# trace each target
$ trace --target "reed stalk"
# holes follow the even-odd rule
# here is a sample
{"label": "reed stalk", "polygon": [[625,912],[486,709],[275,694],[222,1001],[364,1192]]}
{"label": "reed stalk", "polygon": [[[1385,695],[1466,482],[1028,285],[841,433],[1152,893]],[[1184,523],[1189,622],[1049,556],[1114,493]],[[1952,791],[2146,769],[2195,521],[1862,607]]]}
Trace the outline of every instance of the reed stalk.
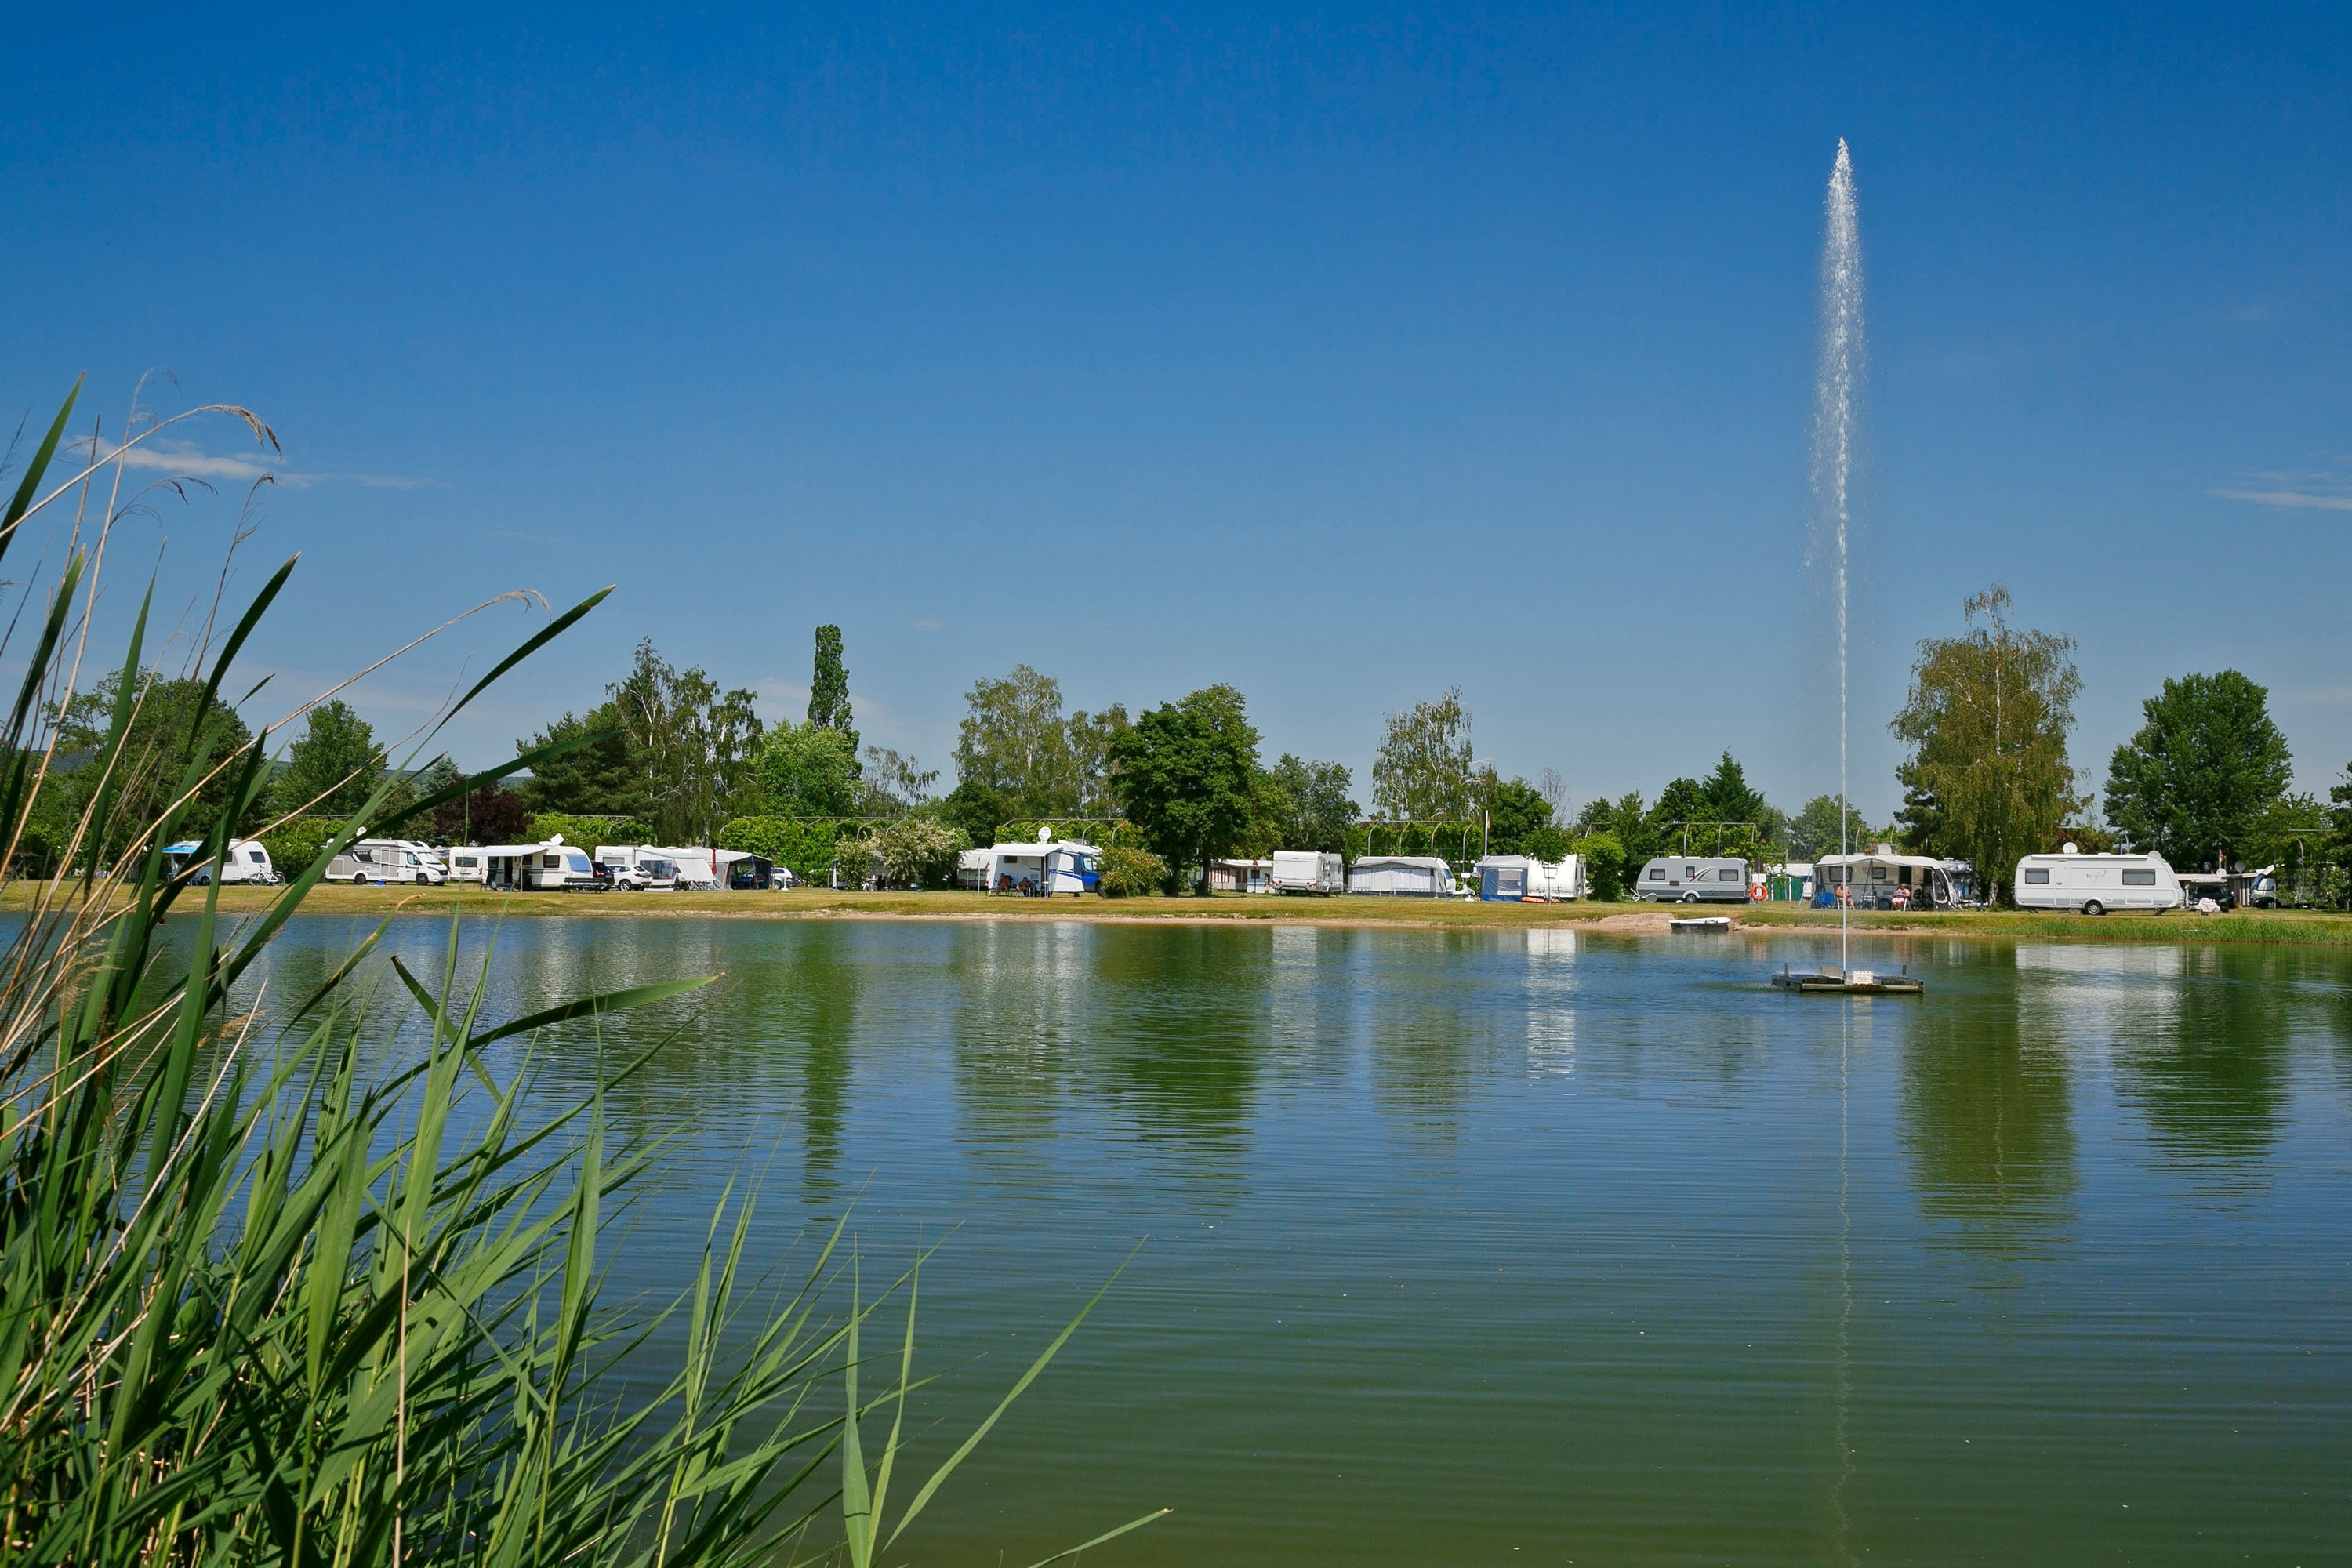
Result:
{"label": "reed stalk", "polygon": [[[717,1197],[691,1287],[669,1308],[636,1317],[602,1301],[599,1244],[655,1152],[609,1138],[603,1090],[550,1108],[531,1096],[541,1031],[687,994],[711,976],[593,994],[515,1019],[488,1016],[487,970],[461,977],[456,922],[438,977],[373,956],[387,919],[309,996],[253,999],[255,965],[341,848],[597,737],[528,752],[394,813],[382,788],[256,913],[224,917],[218,897],[228,839],[258,812],[271,731],[215,758],[238,656],[294,573],[287,561],[215,642],[216,612],[191,658],[204,695],[185,736],[134,743],[153,584],[127,637],[107,740],[89,757],[60,875],[35,886],[0,958],[0,1565],[732,1564],[845,1557],[862,1567],[919,1512],[972,1447],[959,1449],[883,1531],[914,1360],[914,1272],[906,1277],[904,1350],[876,1396],[860,1403],[858,1333],[878,1303],[834,1308],[839,1231],[787,1289],[759,1288],[743,1272],[758,1204],[732,1183]],[[129,508],[121,448],[44,492],[76,399],[69,395],[27,462],[0,525],[0,557],[44,509],[74,508],[60,564],[6,636],[26,668],[0,737],[0,834],[13,867],[35,804],[60,764],[55,721],[81,680],[108,536]],[[683,1326],[686,1353],[653,1394],[623,1393],[649,1334]],[[441,715],[440,724],[594,607],[602,593],[552,618]],[[859,1426],[887,1402],[894,1415],[876,1479],[865,1468]],[[203,849],[173,877],[162,847],[192,837]],[[1066,1341],[1076,1319],[996,1408],[1000,1415]],[[244,409],[210,408],[243,422],[268,447],[268,428]],[[160,799],[147,820],[125,820],[122,801]],[[396,1019],[367,980],[390,971]],[[198,821],[194,804],[204,790],[227,805]],[[131,447],[177,420],[130,433]]]}

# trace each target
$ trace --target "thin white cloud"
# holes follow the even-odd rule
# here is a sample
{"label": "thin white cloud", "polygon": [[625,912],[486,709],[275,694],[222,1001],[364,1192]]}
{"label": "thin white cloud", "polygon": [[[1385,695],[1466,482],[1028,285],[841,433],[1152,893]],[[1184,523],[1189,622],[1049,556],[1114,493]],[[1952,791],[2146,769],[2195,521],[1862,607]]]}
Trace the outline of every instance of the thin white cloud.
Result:
{"label": "thin white cloud", "polygon": [[2215,489],[2208,493],[2216,498],[2290,510],[2352,510],[2352,494],[2329,494],[2300,489],[2265,490]]}
{"label": "thin white cloud", "polygon": [[2216,498],[2287,510],[2352,510],[2352,482],[2337,460],[2337,467],[2294,471],[2256,471],[2244,474],[2238,488],[2219,489],[2207,492]]}
{"label": "thin white cloud", "polygon": [[226,484],[249,484],[268,476],[284,488],[305,489],[320,483],[347,482],[372,489],[409,489],[424,488],[434,482],[404,476],[371,473],[337,474],[299,471],[269,461],[267,454],[209,454],[193,443],[157,437],[127,448],[103,438],[79,437],[70,445],[74,456],[86,462],[119,460],[131,469]]}

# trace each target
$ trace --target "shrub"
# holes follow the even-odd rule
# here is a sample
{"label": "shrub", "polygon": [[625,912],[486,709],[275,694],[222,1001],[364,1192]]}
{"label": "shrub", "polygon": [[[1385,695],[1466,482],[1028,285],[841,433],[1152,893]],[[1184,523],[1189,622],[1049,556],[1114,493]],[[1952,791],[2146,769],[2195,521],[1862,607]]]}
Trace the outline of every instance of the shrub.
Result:
{"label": "shrub", "polygon": [[1622,842],[1614,833],[1602,832],[1590,835],[1577,842],[1572,851],[1585,857],[1587,882],[1592,897],[1602,901],[1612,901],[1624,897],[1628,857]]}
{"label": "shrub", "polygon": [[945,884],[953,879],[959,853],[971,846],[963,831],[932,818],[910,816],[884,825],[870,836],[870,842],[882,868],[887,884],[914,888]]}
{"label": "shrub", "polygon": [[272,866],[282,877],[292,877],[319,858],[321,849],[344,825],[341,818],[298,817],[280,823],[261,836],[260,841],[270,857]]}
{"label": "shrub", "polygon": [[1158,892],[1166,887],[1170,872],[1165,861],[1149,851],[1122,845],[1104,847],[1098,865],[1097,891],[1106,898],[1139,897]]}

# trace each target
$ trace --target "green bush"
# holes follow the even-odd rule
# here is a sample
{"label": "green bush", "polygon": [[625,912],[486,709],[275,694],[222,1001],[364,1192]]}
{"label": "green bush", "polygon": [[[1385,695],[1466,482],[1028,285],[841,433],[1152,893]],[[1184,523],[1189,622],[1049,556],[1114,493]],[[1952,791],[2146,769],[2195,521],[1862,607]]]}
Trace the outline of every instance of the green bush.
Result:
{"label": "green bush", "polygon": [[1105,898],[1140,897],[1157,893],[1166,886],[1170,870],[1164,859],[1141,848],[1118,845],[1104,847],[1098,862],[1097,892]]}
{"label": "green bush", "polygon": [[971,847],[963,830],[928,816],[907,816],[880,826],[868,837],[887,886],[917,888],[951,885],[960,852]]}
{"label": "green bush", "polygon": [[290,878],[313,863],[331,837],[345,825],[341,818],[305,817],[294,818],[264,834],[259,840],[269,856],[273,867],[280,876]]}
{"label": "green bush", "polygon": [[1627,856],[1623,845],[1614,833],[1603,832],[1588,836],[1576,843],[1572,851],[1584,857],[1587,882],[1592,898],[1603,901],[1613,901],[1622,898],[1626,889]]}

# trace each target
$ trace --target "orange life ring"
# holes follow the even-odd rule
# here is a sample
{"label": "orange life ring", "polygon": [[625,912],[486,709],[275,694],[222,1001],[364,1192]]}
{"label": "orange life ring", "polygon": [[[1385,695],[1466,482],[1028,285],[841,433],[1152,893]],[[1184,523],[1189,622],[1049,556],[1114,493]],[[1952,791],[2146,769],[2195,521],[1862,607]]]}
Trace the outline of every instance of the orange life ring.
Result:
{"label": "orange life ring", "polygon": [[1762,883],[1751,884],[1748,889],[1748,897],[1751,901],[1759,903],[1767,900],[1769,894],[1767,887]]}

